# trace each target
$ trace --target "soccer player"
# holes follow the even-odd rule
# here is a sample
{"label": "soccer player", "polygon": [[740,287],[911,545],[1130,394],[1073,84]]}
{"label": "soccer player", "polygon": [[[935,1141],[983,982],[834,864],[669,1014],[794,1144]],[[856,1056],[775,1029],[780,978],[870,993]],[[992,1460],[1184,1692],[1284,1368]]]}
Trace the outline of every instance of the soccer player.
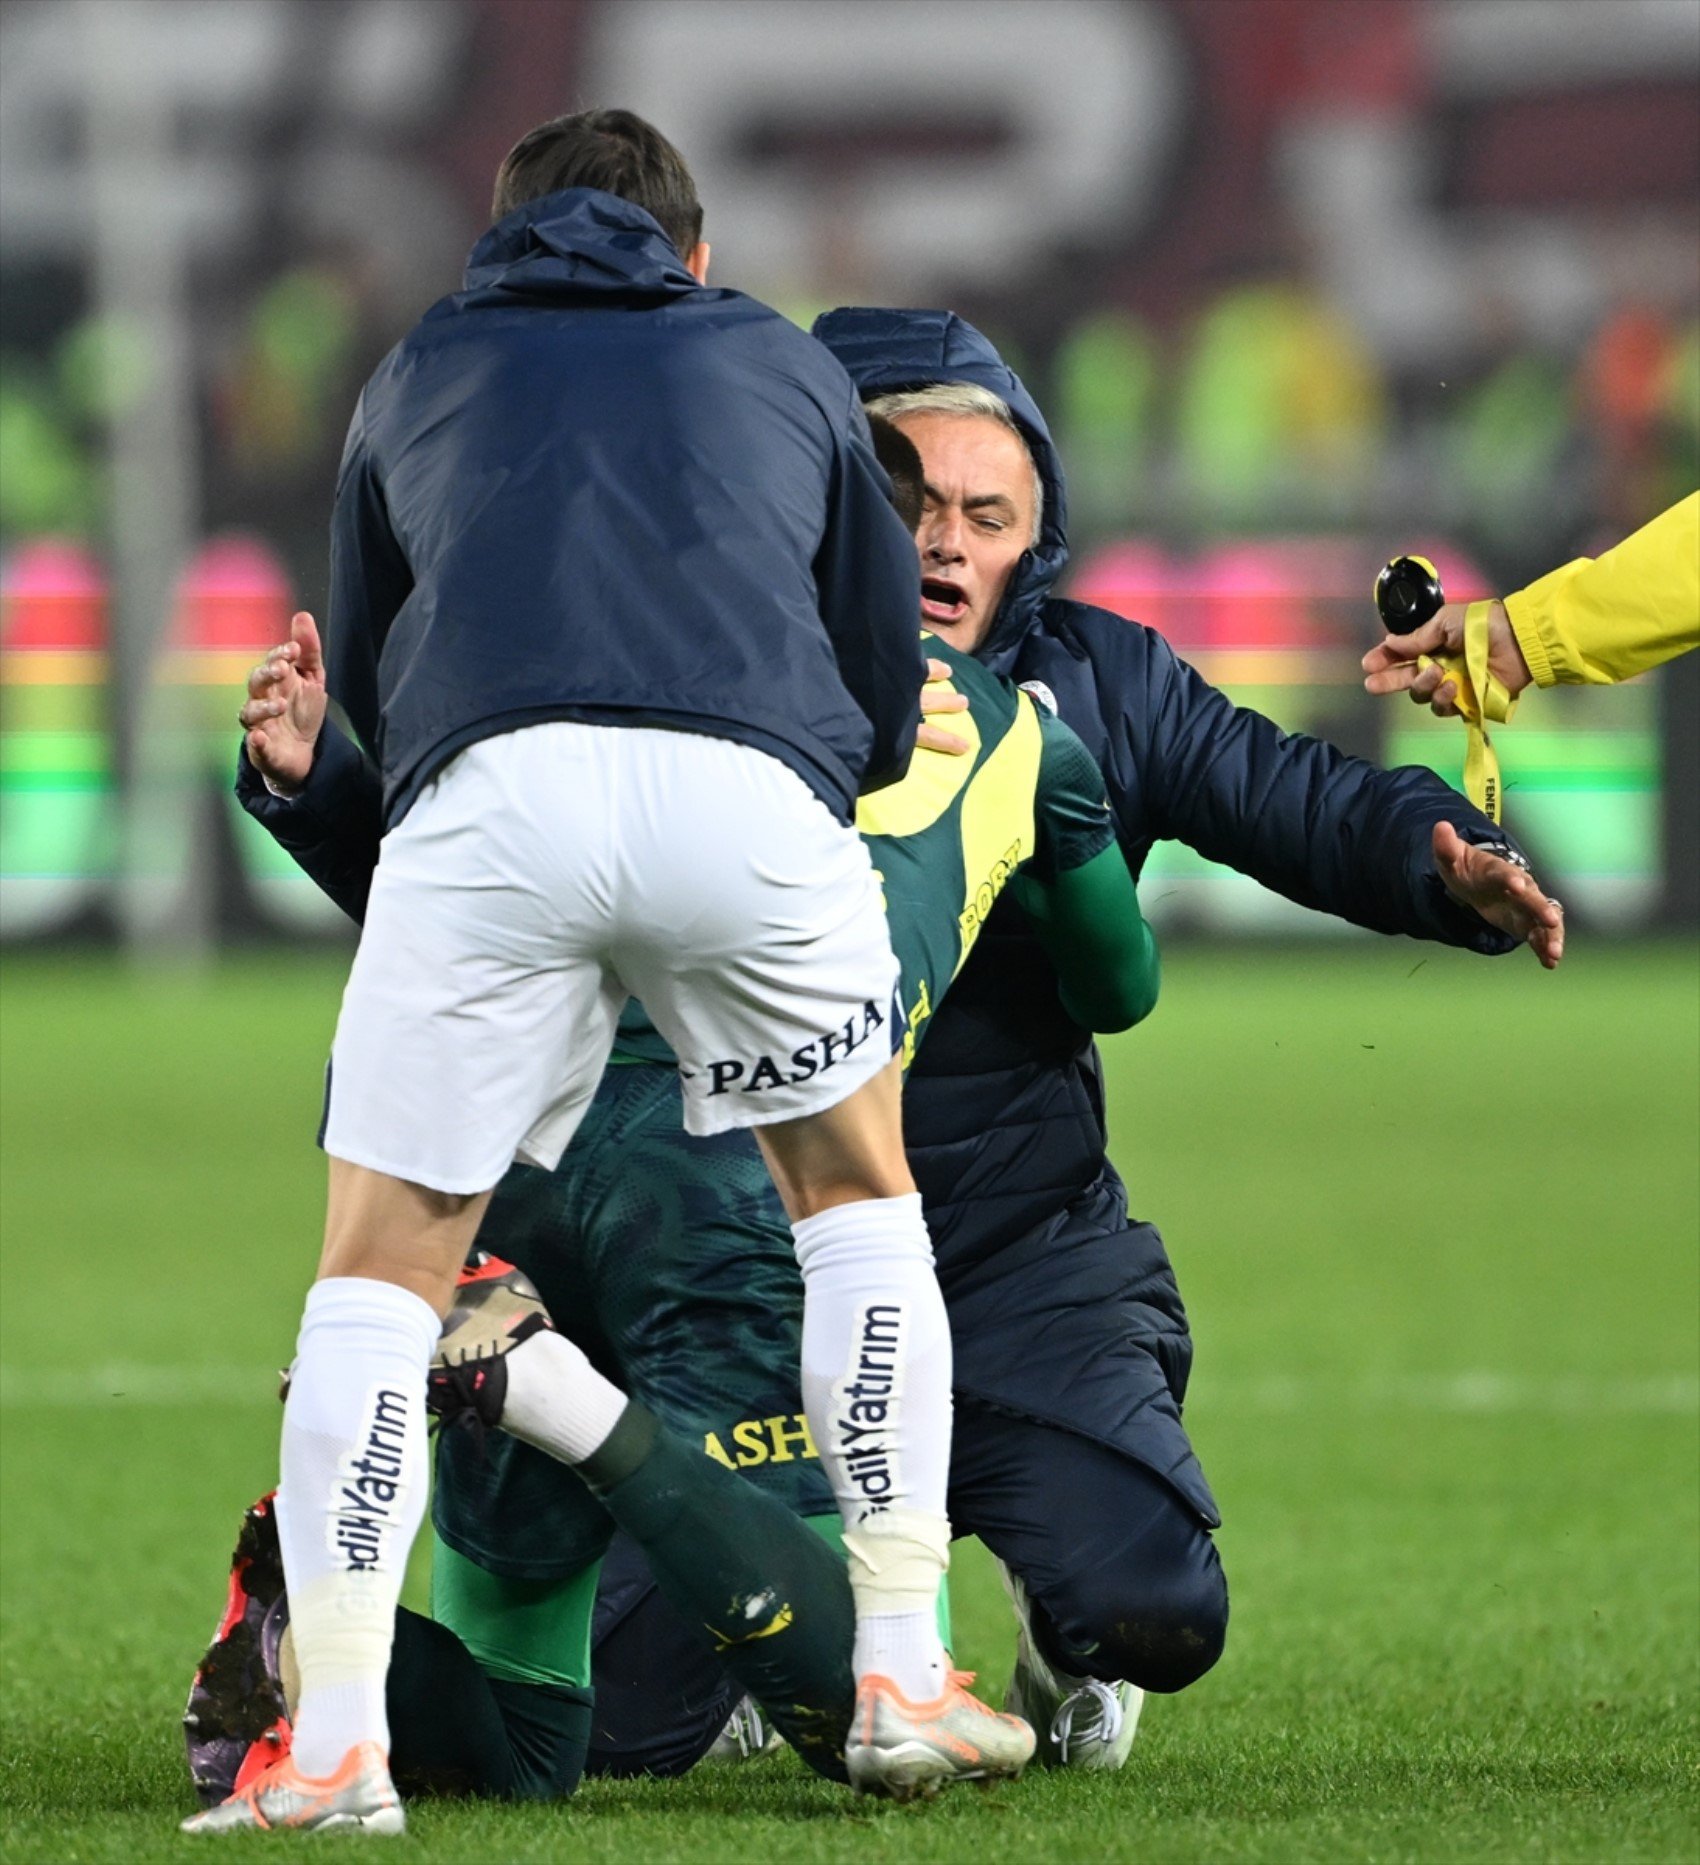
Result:
{"label": "soccer player", "polygon": [[[950,1505],[957,1530],[978,1534],[1005,1566],[1024,1623],[1010,1699],[1041,1733],[1040,1759],[1091,1767],[1118,1766],[1132,1737],[1135,1690],[1178,1691],[1208,1670],[1224,1647],[1228,1593],[1211,1533],[1220,1515],[1180,1418],[1193,1354],[1186,1316],[1159,1232],[1129,1214],[1127,1189],[1107,1157],[1102,1072],[1088,1031],[1059,1001],[1033,919],[1007,900],[994,911],[905,1085],[905,1140],[928,1213],[954,1333],[956,1406]],[[1068,557],[1063,471],[1039,409],[983,336],[948,312],[859,309],[831,312],[815,326],[871,404],[902,426],[923,456],[929,503],[920,531],[924,625],[994,670],[1047,688],[1105,776],[1119,845],[1136,873],[1157,838],[1176,839],[1300,902],[1366,925],[1497,954],[1527,943],[1548,966],[1562,955],[1562,919],[1493,825],[1426,770],[1383,771],[1232,704],[1177,658],[1157,632],[1051,593]]]}
{"label": "soccer player", "polygon": [[[1513,700],[1530,685],[1619,683],[1700,645],[1700,495],[1698,491],[1664,512],[1596,559],[1578,558],[1491,605],[1488,617],[1488,669]],[[1379,696],[1406,690],[1413,702],[1429,704],[1437,716],[1458,716],[1456,658],[1462,651],[1466,605],[1449,603],[1424,625],[1406,635],[1389,634],[1363,657],[1366,690]],[[1452,658],[1452,667],[1430,658],[1442,655]]]}
{"label": "soccer player", "polygon": [[[675,1059],[633,1005],[588,1119],[554,1173],[516,1166],[496,1192],[479,1241],[529,1272],[581,1342],[674,1428],[706,1441],[717,1458],[745,1462],[800,1512],[818,1517],[823,1501],[795,1395],[796,1280],[780,1211],[743,1135],[693,1139],[678,1132]],[[905,781],[861,803],[857,815],[882,884],[902,973],[906,1057],[912,1055],[999,892],[1013,886],[1042,918],[1062,989],[1076,1015],[1096,1028],[1122,1028],[1147,1014],[1156,996],[1156,954],[1110,828],[1101,779],[1077,739],[1031,698],[946,649],[927,705],[957,725],[966,756],[922,750]],[[461,1398],[518,1437],[448,1435],[439,1454],[433,1608],[444,1629],[433,1635],[403,1614],[396,1651],[410,1687],[393,1695],[398,1766],[425,1751],[483,1792],[570,1792],[579,1762],[563,1739],[570,1691],[582,1702],[593,1566],[609,1538],[607,1513],[561,1462],[548,1410],[523,1392],[512,1414],[503,1409],[505,1374],[535,1350],[522,1344],[500,1366],[468,1368]],[[324,717],[323,682],[310,618],[297,617],[293,642],[253,673],[239,791],[252,811],[358,917],[372,863],[372,769]],[[694,1760],[725,1718],[666,1711],[683,1673],[701,1680],[700,1654],[663,1633],[642,1688],[663,1713],[666,1749]],[[919,510],[918,462],[898,436],[879,435],[900,491],[908,473]],[[306,781],[289,802],[261,788],[263,774]],[[506,1743],[489,1731],[498,1710],[515,1729]]]}
{"label": "soccer player", "polygon": [[[928,1776],[1018,1771],[1032,1747],[1028,1730],[975,1702],[950,1671],[933,1613],[948,1546],[949,1334],[920,1206],[903,1156],[891,1011],[897,969],[867,854],[848,820],[856,794],[900,777],[915,739],[923,664],[912,626],[916,565],[843,371],[766,306],[707,286],[700,204],[679,152],[629,112],[591,112],[541,125],[510,151],[462,292],[437,304],[366,384],[345,450],[333,522],[328,683],[382,767],[385,836],[333,1046],[324,1135],[330,1166],[323,1254],[299,1337],[283,1430],[278,1523],[301,1687],[293,1750],[189,1829],[404,1825],[388,1770],[385,1683],[402,1568],[425,1508],[424,1377],[461,1266],[494,1187],[516,1155],[552,1167],[584,1114],[634,990],[678,1053],[691,1131],[753,1126],[792,1224],[804,1281],[804,1405],[847,1522],[860,1714],[846,1760],[858,1787],[910,1791],[922,1747]],[[610,1493],[671,1446],[652,1418],[560,1336],[545,1336],[559,1449]],[[871,1439],[843,1392],[876,1366],[891,1388]]]}

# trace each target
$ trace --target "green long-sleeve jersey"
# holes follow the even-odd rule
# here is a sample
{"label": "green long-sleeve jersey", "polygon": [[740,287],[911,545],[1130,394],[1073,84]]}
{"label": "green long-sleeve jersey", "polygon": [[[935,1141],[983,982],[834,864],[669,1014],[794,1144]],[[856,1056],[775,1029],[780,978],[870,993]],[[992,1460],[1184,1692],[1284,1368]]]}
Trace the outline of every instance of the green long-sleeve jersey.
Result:
{"label": "green long-sleeve jersey", "polygon": [[[968,711],[941,717],[942,726],[970,743],[966,754],[919,749],[904,780],[860,799],[856,821],[882,883],[893,947],[899,961],[905,1068],[932,1013],[966,960],[988,915],[1007,886],[1032,918],[1057,970],[1064,1006],[1085,1028],[1124,1029],[1150,1013],[1158,991],[1156,944],[1140,913],[1135,888],[1117,844],[1103,779],[1082,742],[1050,709],[974,660],[929,637],[926,651],[950,668],[949,686],[968,697]],[[672,1061],[671,1051],[634,1002],[622,1019],[615,1060]]]}

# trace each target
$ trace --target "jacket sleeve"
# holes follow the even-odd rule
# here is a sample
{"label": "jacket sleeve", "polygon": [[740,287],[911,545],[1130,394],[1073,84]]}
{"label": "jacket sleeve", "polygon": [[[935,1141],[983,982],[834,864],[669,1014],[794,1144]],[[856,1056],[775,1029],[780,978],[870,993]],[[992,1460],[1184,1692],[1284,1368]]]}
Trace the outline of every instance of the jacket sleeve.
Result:
{"label": "jacket sleeve", "polygon": [[873,742],[860,785],[863,794],[900,780],[908,769],[920,720],[920,690],[926,671],[920,644],[919,556],[913,539],[892,506],[887,478],[874,455],[865,417],[852,392],[846,433],[841,437],[825,533],[813,564],[821,614],[845,685],[873,728]]}
{"label": "jacket sleeve", "polygon": [[262,825],[308,875],[353,921],[363,921],[382,834],[381,781],[377,769],[348,736],[328,720],[321,732],[308,781],[299,794],[284,799],[271,793],[243,749],[239,747],[236,794],[244,809]]}
{"label": "jacket sleeve", "polygon": [[1507,843],[1511,839],[1436,775],[1417,766],[1383,770],[1312,737],[1286,734],[1264,715],[1235,705],[1181,660],[1154,630],[1125,624],[1130,653],[1144,659],[1124,670],[1123,755],[1137,775],[1132,796],[1115,781],[1123,759],[1112,757],[1112,799],[1130,858],[1137,869],[1154,839],[1173,838],[1298,902],[1381,932],[1403,933],[1498,955],[1515,949],[1516,942],[1450,898],[1433,866],[1432,831],[1438,822],[1449,821],[1466,842]]}
{"label": "jacket sleeve", "polygon": [[1536,685],[1618,682],[1700,645],[1700,495],[1697,491],[1596,559],[1579,558],[1504,599],[1511,624]]}
{"label": "jacket sleeve", "polygon": [[378,662],[390,626],[414,582],[403,550],[394,533],[367,438],[366,399],[363,395],[353,418],[339,475],[332,520],[329,596],[324,632],[328,691],[344,710],[362,745],[377,748],[380,713]]}

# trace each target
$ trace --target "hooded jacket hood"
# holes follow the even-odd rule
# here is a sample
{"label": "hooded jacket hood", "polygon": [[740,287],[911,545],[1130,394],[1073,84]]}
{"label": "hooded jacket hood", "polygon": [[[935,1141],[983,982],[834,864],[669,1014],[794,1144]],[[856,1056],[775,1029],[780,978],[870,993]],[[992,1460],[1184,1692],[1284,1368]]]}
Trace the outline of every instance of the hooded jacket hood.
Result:
{"label": "hooded jacket hood", "polygon": [[599,189],[573,188],[524,202],[481,236],[469,255],[462,292],[442,302],[430,315],[446,314],[512,297],[561,304],[591,301],[609,292],[631,301],[657,301],[703,290],[685,266],[671,240],[647,210]]}
{"label": "hooded jacket hood", "polygon": [[567,189],[526,202],[479,239],[461,292],[439,302],[379,366],[363,391],[345,450],[334,517],[329,638],[331,688],[383,769],[385,821],[399,822],[433,772],[471,742],[546,719],[661,725],[744,743],[788,765],[842,822],[851,819],[857,790],[893,780],[909,763],[920,709],[919,577],[915,543],[894,512],[850,380],[826,350],[774,310],[735,291],[699,286],[656,220],[640,207],[597,189]]}
{"label": "hooded jacket hood", "polygon": [[1032,626],[1068,558],[1066,494],[1061,463],[1044,417],[1018,376],[1005,364],[990,341],[973,326],[950,311],[843,307],[821,315],[812,332],[845,366],[863,400],[943,382],[968,381],[995,393],[1009,406],[1033,453],[1046,498],[1039,543],[1021,556],[980,654],[984,657],[1010,650]]}

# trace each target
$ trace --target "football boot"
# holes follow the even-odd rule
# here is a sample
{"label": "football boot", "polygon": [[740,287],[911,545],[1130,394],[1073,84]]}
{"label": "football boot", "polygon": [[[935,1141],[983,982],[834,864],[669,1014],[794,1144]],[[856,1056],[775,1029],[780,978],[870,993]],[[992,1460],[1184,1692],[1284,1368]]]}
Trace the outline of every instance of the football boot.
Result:
{"label": "football boot", "polygon": [[279,1664],[279,1639],[288,1614],[273,1491],[246,1509],[231,1564],[224,1610],[213,1638],[194,1675],[183,1720],[190,1771],[198,1798],[209,1808],[227,1798],[244,1778],[288,1751],[290,1724]]}
{"label": "football boot", "polygon": [[1107,1682],[1062,1672],[1042,1658],[1032,1631],[1030,1608],[1024,1585],[1000,1562],[1004,1585],[1014,1605],[1020,1626],[1015,1667],[1004,1700],[1005,1710],[1025,1718],[1037,1736],[1036,1760],[1039,1765],[1094,1770],[1117,1770],[1127,1761],[1135,1736],[1145,1693],[1127,1681]]}
{"label": "football boot", "polygon": [[968,1692],[972,1673],[950,1672],[946,1690],[932,1702],[912,1703],[888,1677],[867,1673],[858,1682],[852,1730],[845,1752],[847,1770],[855,1791],[901,1801],[932,1797],[952,1781],[1017,1777],[1034,1754],[1034,1731],[1019,1717],[995,1711]]}
{"label": "football boot", "polygon": [[774,1753],[785,1746],[784,1736],[765,1716],[753,1698],[746,1695],[736,1706],[723,1729],[701,1759],[705,1763],[719,1764],[741,1762]]}
{"label": "football boot", "polygon": [[554,1328],[534,1283],[513,1265],[484,1251],[474,1252],[457,1279],[453,1304],[445,1322],[427,1377],[427,1406],[444,1427],[468,1428],[481,1443],[485,1433],[499,1425],[507,1388],[506,1355],[534,1335]]}
{"label": "football boot", "polygon": [[289,1754],[272,1762],[221,1803],[180,1823],[182,1832],[199,1834],[249,1830],[322,1830],[343,1828],[390,1836],[405,1831],[405,1817],[389,1773],[386,1754],[377,1743],[363,1742],[350,1747],[334,1774],[318,1779],[302,1776]]}

